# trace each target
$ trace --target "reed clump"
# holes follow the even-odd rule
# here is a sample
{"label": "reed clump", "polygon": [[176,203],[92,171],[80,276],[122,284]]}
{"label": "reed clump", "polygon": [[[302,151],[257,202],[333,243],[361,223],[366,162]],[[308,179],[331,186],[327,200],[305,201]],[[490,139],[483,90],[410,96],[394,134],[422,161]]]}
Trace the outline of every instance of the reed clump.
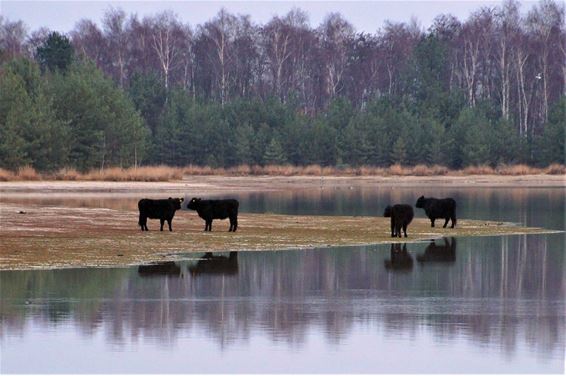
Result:
{"label": "reed clump", "polygon": [[554,175],[565,175],[566,173],[566,166],[564,165],[559,164],[555,163],[548,166],[544,171],[545,174]]}
{"label": "reed clump", "polygon": [[494,170],[491,166],[485,165],[477,165],[475,166],[470,166],[466,167],[462,170],[460,172],[461,175],[497,175],[496,170]]}
{"label": "reed clump", "polygon": [[114,167],[101,170],[92,170],[81,176],[79,180],[96,181],[113,181],[117,182],[126,181],[153,182],[177,180],[182,179],[183,173],[182,169],[161,165],[157,166],[148,166],[133,168],[124,168]]}
{"label": "reed clump", "polygon": [[32,181],[41,180],[41,176],[33,167],[29,166],[25,166],[20,168],[19,168],[16,173],[16,180]]}
{"label": "reed clump", "polygon": [[15,174],[11,171],[4,169],[0,168],[0,181],[12,181],[16,180],[15,178]]}
{"label": "reed clump", "polygon": [[523,164],[517,164],[515,165],[502,165],[497,167],[497,173],[501,175],[511,175],[515,176],[520,175],[527,175],[542,174],[546,173],[545,169],[539,168],[534,167]]}

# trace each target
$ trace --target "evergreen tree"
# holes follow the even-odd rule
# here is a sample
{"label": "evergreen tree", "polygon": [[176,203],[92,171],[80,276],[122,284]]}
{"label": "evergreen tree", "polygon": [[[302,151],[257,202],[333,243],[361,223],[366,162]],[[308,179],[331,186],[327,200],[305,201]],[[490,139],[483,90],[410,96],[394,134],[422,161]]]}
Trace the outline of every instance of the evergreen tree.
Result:
{"label": "evergreen tree", "polygon": [[406,164],[407,160],[407,151],[405,142],[403,137],[401,136],[397,138],[397,139],[393,145],[391,152],[390,161],[393,163]]}
{"label": "evergreen tree", "polygon": [[566,133],[566,98],[564,95],[560,100],[556,102],[550,110],[548,121],[545,126],[541,136],[536,137],[535,142],[536,146],[535,161],[540,165],[547,165],[551,163],[566,163],[566,152],[565,147]]}
{"label": "evergreen tree", "polygon": [[280,143],[275,136],[273,137],[270,142],[266,149],[264,154],[263,161],[265,165],[278,165],[286,163],[287,161],[284,151]]}
{"label": "evergreen tree", "polygon": [[68,124],[70,141],[69,154],[69,161],[72,166],[83,170],[94,167],[103,168],[107,166],[130,166],[140,162],[144,155],[148,133],[141,117],[125,94],[110,80],[91,64],[77,64],[69,68],[67,74],[55,74],[49,81],[48,93],[53,99],[53,105],[57,118]]}
{"label": "evergreen tree", "polygon": [[48,70],[53,72],[57,71],[64,72],[69,68],[72,62],[74,54],[74,50],[69,40],[66,36],[62,35],[57,32],[52,32],[41,46],[37,48],[36,55],[39,63],[43,71]]}
{"label": "evergreen tree", "polygon": [[0,167],[14,170],[31,162],[26,150],[26,142],[24,136],[25,126],[30,120],[30,109],[32,106],[32,101],[25,89],[25,84],[21,77],[8,69],[0,75]]}
{"label": "evergreen tree", "polygon": [[251,140],[253,136],[253,129],[248,124],[244,124],[236,129],[235,139],[236,147],[236,158],[238,164],[249,164],[252,158],[251,147]]}

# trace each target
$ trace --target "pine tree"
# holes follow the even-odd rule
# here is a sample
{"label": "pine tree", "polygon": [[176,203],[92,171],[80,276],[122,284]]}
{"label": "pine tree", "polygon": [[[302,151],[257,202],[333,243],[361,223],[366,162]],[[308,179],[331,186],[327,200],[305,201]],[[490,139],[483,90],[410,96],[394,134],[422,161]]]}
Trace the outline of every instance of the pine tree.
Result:
{"label": "pine tree", "polygon": [[68,38],[65,36],[56,32],[52,32],[44,43],[39,47],[37,49],[36,55],[42,70],[65,72],[71,64],[74,56],[74,50]]}
{"label": "pine tree", "polygon": [[236,129],[235,142],[237,163],[242,164],[250,164],[252,155],[251,150],[251,139],[253,135],[253,130],[248,124],[244,124],[246,125],[241,126]]}
{"label": "pine tree", "polygon": [[32,102],[25,89],[24,82],[20,77],[7,69],[0,77],[0,167],[13,170],[24,165],[29,164],[31,160],[26,152],[26,141],[24,136],[26,125],[30,123]]}
{"label": "pine tree", "polygon": [[280,143],[277,138],[273,137],[267,147],[264,154],[263,161],[265,165],[278,165],[286,163],[287,161],[284,151]]}
{"label": "pine tree", "polygon": [[405,164],[406,164],[407,158],[407,151],[405,142],[403,137],[401,136],[397,138],[397,139],[393,145],[392,149],[391,150],[391,154],[390,159],[392,163]]}

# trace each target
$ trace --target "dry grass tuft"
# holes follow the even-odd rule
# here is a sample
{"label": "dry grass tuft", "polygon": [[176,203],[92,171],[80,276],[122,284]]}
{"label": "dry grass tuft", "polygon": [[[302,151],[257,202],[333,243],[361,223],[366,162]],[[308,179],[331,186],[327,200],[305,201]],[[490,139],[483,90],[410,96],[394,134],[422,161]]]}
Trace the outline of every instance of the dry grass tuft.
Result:
{"label": "dry grass tuft", "polygon": [[16,180],[15,178],[15,174],[12,172],[11,171],[0,168],[0,181],[11,181]]}
{"label": "dry grass tuft", "polygon": [[215,168],[208,166],[189,165],[182,168],[182,173],[185,175],[226,175],[226,170],[223,168]]}
{"label": "dry grass tuft", "polygon": [[252,168],[248,165],[240,165],[228,169],[227,172],[229,175],[238,176],[245,176],[252,175]]}
{"label": "dry grass tuft", "polygon": [[393,164],[395,165],[391,165],[388,169],[388,173],[389,175],[400,176],[407,176],[412,174],[412,169],[408,167],[405,167],[399,164]]}
{"label": "dry grass tuft", "polygon": [[515,165],[502,165],[498,166],[496,173],[502,175],[513,175],[511,176],[526,175],[541,174],[545,173],[543,170],[538,168],[529,166],[524,164],[519,164]]}
{"label": "dry grass tuft", "polygon": [[491,167],[487,165],[479,165],[475,166],[469,166],[460,171],[462,175],[495,175],[496,171]]}
{"label": "dry grass tuft", "polygon": [[41,178],[40,174],[36,172],[36,171],[33,167],[29,166],[25,166],[20,168],[19,168],[16,174],[16,180],[21,180],[30,181],[41,180]]}
{"label": "dry grass tuft", "polygon": [[259,172],[261,175],[280,176],[289,176],[298,175],[297,173],[299,169],[289,164],[283,165],[268,165],[263,167],[255,166],[256,167],[255,171]]}
{"label": "dry grass tuft", "polygon": [[565,175],[566,173],[566,167],[565,165],[557,164],[555,163],[548,166],[544,171],[545,174],[554,175]]}
{"label": "dry grass tuft", "polygon": [[103,181],[113,181],[117,182],[124,181],[131,181],[154,182],[176,180],[182,179],[183,171],[179,168],[175,168],[162,165],[158,166],[149,166],[134,168],[121,168],[115,167],[102,170],[93,170],[81,176],[80,180]]}
{"label": "dry grass tuft", "polygon": [[320,165],[316,165],[312,164],[314,165],[309,165],[304,167],[302,170],[302,175],[313,176],[320,176],[322,172],[322,168]]}
{"label": "dry grass tuft", "polygon": [[76,169],[72,168],[63,168],[48,176],[47,177],[54,180],[71,181],[80,180],[78,179],[82,176],[81,175]]}

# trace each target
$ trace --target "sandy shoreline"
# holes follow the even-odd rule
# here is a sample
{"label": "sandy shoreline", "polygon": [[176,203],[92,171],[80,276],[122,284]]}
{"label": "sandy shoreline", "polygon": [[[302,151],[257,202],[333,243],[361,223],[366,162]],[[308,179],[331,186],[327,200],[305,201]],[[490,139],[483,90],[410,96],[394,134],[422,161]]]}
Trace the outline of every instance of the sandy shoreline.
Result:
{"label": "sandy shoreline", "polygon": [[0,182],[0,200],[2,195],[71,193],[78,194],[96,193],[101,194],[120,194],[159,193],[176,194],[183,193],[187,194],[204,192],[212,193],[265,191],[318,188],[354,187],[369,187],[373,186],[394,187],[409,187],[414,186],[468,188],[484,187],[503,188],[529,187],[566,188],[566,175],[535,175],[507,176],[485,175],[424,177],[412,176],[402,176],[376,177],[372,176],[348,177],[328,177],[298,176],[286,177],[262,176],[240,177],[216,176],[187,176],[180,181],[166,182],[117,182],[85,181],[36,181]]}

